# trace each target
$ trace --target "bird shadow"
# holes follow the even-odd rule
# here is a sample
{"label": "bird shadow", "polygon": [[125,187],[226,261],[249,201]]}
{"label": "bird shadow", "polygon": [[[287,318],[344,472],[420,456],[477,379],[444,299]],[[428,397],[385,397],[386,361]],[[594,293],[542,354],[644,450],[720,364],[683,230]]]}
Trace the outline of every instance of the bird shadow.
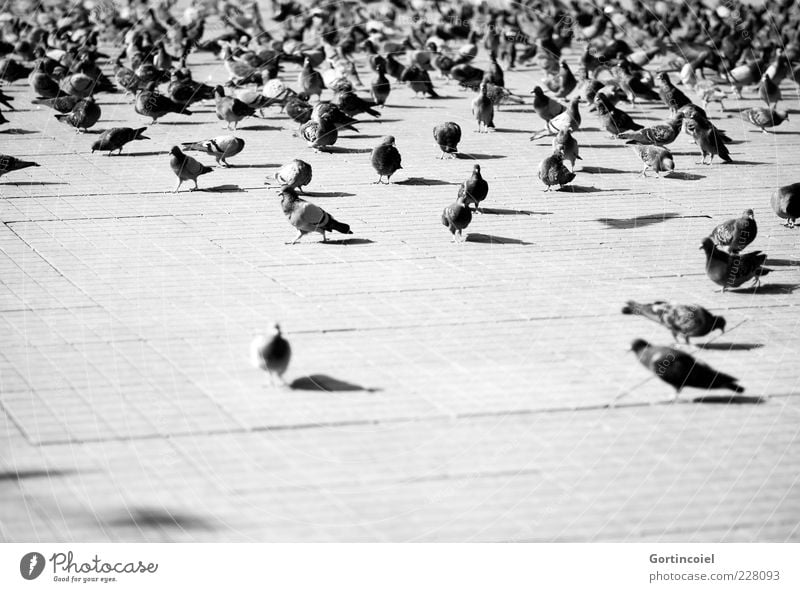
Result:
{"label": "bird shadow", "polygon": [[279,130],[283,129],[279,126],[259,125],[251,125],[249,126],[238,127],[237,130],[254,131],[270,131]]}
{"label": "bird shadow", "polygon": [[69,475],[76,473],[76,471],[55,469],[50,470],[46,469],[32,469],[26,470],[13,470],[0,472],[0,483],[12,481],[18,482],[27,479],[57,477]]}
{"label": "bird shadow", "polygon": [[529,133],[525,130],[517,129],[505,128],[495,128],[494,132],[501,133],[509,133],[522,134]]}
{"label": "bird shadow", "polygon": [[18,128],[11,128],[4,130],[0,131],[1,134],[16,135],[27,135],[39,133],[38,131],[33,130],[29,130]]}
{"label": "bird shadow", "polygon": [[626,174],[632,172],[618,169],[605,167],[595,166],[582,166],[579,172],[591,174]]}
{"label": "bird shadow", "polygon": [[531,245],[535,244],[517,239],[479,233],[470,233],[465,237],[465,242],[470,242],[488,244],[500,244],[523,245]]}
{"label": "bird shadow", "polygon": [[269,163],[265,163],[263,164],[248,164],[246,165],[230,164],[228,168],[248,169],[253,168],[277,168],[281,166],[281,164]]}
{"label": "bird shadow", "polygon": [[20,182],[14,182],[4,183],[4,185],[29,186],[52,185],[64,185],[67,183],[61,182],[57,182],[35,181],[22,181]]}
{"label": "bird shadow", "polygon": [[737,293],[764,294],[766,295],[785,294],[793,294],[800,286],[800,284],[776,283],[767,283],[751,288],[741,288],[727,291]]}
{"label": "bird shadow", "polygon": [[550,215],[554,212],[540,212],[525,210],[519,210],[499,208],[489,208],[481,207],[479,213],[495,215],[525,215],[529,216],[538,215]]}
{"label": "bird shadow", "polygon": [[165,151],[150,151],[148,152],[131,152],[116,154],[110,154],[107,156],[114,156],[114,157],[118,156],[129,157],[145,156],[149,156],[164,155],[169,153]]}
{"label": "bird shadow", "polygon": [[420,105],[398,105],[392,104],[391,107],[395,109],[426,109],[430,108],[428,106]]}
{"label": "bird shadow", "polygon": [[769,164],[765,162],[753,161],[749,161],[736,159],[731,162],[726,164],[748,165],[756,166],[759,165],[764,165]]}
{"label": "bird shadow", "polygon": [[680,171],[673,171],[665,175],[665,177],[670,179],[687,180],[693,181],[694,180],[698,180],[706,178],[706,176],[697,174],[684,172]]}
{"label": "bird shadow", "polygon": [[768,399],[758,396],[734,395],[706,395],[691,399],[691,403],[704,404],[751,404],[756,405],[766,403]]}
{"label": "bird shadow", "polygon": [[359,132],[356,132],[343,137],[348,138],[371,139],[381,138],[385,136],[380,135],[370,134],[363,134]]}
{"label": "bird shadow", "polygon": [[375,123],[395,123],[405,121],[401,119],[386,118],[388,119],[378,118],[374,118],[372,119],[359,121],[359,123],[368,123],[372,122]]}
{"label": "bird shadow", "polygon": [[781,266],[800,266],[800,261],[796,260],[786,259],[772,259],[770,258],[765,261],[764,265]]}
{"label": "bird shadow", "polygon": [[211,530],[212,528],[206,521],[195,515],[171,511],[163,508],[134,508],[122,510],[118,516],[105,521],[108,526],[122,527],[153,528],[153,529],[172,528],[183,530]]}
{"label": "bird shadow", "polygon": [[373,240],[365,238],[346,238],[344,239],[329,239],[325,241],[325,244],[336,245],[342,245],[346,246],[351,245],[358,245],[373,244],[374,242]]}
{"label": "bird shadow", "polygon": [[437,179],[429,179],[422,177],[411,177],[404,180],[394,182],[393,184],[398,185],[425,186],[448,185],[456,185],[457,183],[445,181]]}
{"label": "bird shadow", "polygon": [[460,152],[455,155],[456,158],[461,159],[482,160],[495,159],[499,159],[506,158],[506,155],[479,154],[473,153],[466,153]]}
{"label": "bird shadow", "polygon": [[370,153],[373,150],[369,148],[347,148],[335,146],[328,146],[320,149],[319,151],[331,153],[354,154]]}
{"label": "bird shadow", "polygon": [[323,374],[313,374],[294,379],[288,386],[293,390],[321,391],[326,392],[368,392],[370,393],[379,392],[383,389],[365,387],[357,384],[351,383]]}
{"label": "bird shadow", "polygon": [[628,191],[628,189],[603,189],[592,186],[571,185],[567,185],[555,191],[578,193],[612,192],[624,191]]}
{"label": "bird shadow", "polygon": [[229,193],[238,192],[244,192],[246,191],[237,185],[233,184],[224,184],[220,185],[211,187],[201,188],[200,191],[209,192]]}
{"label": "bird shadow", "polygon": [[301,195],[309,197],[320,198],[345,197],[355,196],[355,194],[347,192],[340,191],[318,192],[312,192],[303,190],[305,191],[300,192]]}
{"label": "bird shadow", "polygon": [[625,219],[601,218],[595,220],[606,225],[611,228],[620,229],[629,229],[652,225],[663,222],[667,220],[680,217],[680,214],[676,212],[668,212],[661,214],[654,214],[641,216]]}
{"label": "bird shadow", "polygon": [[162,121],[156,123],[159,125],[163,125],[170,126],[175,125],[179,126],[184,125],[202,125],[208,122],[200,121]]}
{"label": "bird shadow", "polygon": [[[772,131],[767,132],[773,135],[800,135],[800,131],[783,131],[776,130]],[[755,131],[756,130],[751,130],[751,132]],[[760,131],[757,133],[761,133]]]}
{"label": "bird shadow", "polygon": [[709,342],[711,343],[695,344],[699,349],[715,351],[717,350],[724,351],[749,351],[763,347],[765,345],[761,343],[727,343]]}

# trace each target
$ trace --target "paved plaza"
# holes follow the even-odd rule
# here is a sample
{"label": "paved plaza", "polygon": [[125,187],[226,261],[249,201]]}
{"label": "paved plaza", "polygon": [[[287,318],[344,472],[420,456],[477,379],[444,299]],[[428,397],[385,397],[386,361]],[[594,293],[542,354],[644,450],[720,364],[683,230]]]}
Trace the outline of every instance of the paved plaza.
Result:
{"label": "paved plaza", "polygon": [[[642,167],[633,150],[608,136],[584,104],[577,178],[565,191],[545,193],[535,171],[553,139],[528,140],[543,124],[532,110],[529,92],[543,77],[537,66],[506,72],[506,85],[529,102],[498,111],[495,133],[478,134],[469,110],[473,94],[434,77],[442,99],[417,99],[408,87],[395,86],[381,117],[342,134],[332,153],[315,153],[293,134],[297,126],[276,108],[244,121],[235,133],[246,141],[244,152],[199,179],[201,191],[172,193],[176,183],[168,162],[171,145],[225,134],[211,102],[194,105],[195,116],[168,115],[117,157],[89,150],[102,128],[146,125],[123,93],[98,95],[103,118],[85,135],[55,120],[52,111],[31,104],[32,92],[24,80],[3,87],[17,107],[0,133],[0,151],[41,164],[0,178],[0,537],[0,541],[800,541],[800,230],[785,228],[769,206],[774,188],[800,180],[800,100],[793,82],[782,83],[790,120],[768,135],[739,120],[737,110],[760,103],[752,89],[708,110],[715,124],[734,138],[731,164],[699,165],[699,150],[682,133],[673,146],[677,172],[662,178],[637,176]],[[671,334],[645,319],[619,314],[626,299],[694,302],[726,317],[728,330],[681,348],[741,380],[745,397],[687,389],[674,404],[673,390],[642,367],[628,348],[635,337],[667,346]],[[772,271],[760,288],[720,293],[705,273],[700,241],[715,225],[752,207],[760,230],[752,248],[765,251]],[[315,171],[306,196],[354,230],[322,243],[318,234],[288,246],[295,236],[267,179],[292,157],[307,160]],[[490,186],[485,212],[474,216],[463,244],[452,243],[439,218],[477,162]],[[276,387],[247,361],[250,339],[278,321],[294,350],[286,387]],[[391,133],[404,160],[391,186],[376,185],[369,150]],[[441,160],[430,130],[448,119],[464,128],[460,158]],[[197,53],[188,60],[197,80],[224,81],[228,74],[214,55]],[[664,106],[645,102],[627,110],[644,125],[663,120]],[[293,86],[299,69],[288,63],[282,77]],[[362,81],[373,77],[362,60]],[[575,65],[581,47],[566,56]]]}

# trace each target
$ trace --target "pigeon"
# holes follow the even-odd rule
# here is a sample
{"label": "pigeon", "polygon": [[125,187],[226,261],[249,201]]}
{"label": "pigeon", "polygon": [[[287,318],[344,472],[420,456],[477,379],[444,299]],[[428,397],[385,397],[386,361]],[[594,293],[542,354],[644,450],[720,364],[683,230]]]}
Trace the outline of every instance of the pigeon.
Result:
{"label": "pigeon", "polygon": [[465,205],[474,204],[476,212],[480,212],[480,203],[484,201],[488,193],[488,184],[485,179],[481,176],[481,165],[475,164],[471,175],[460,186],[458,194],[458,198],[464,198]]}
{"label": "pigeon", "polygon": [[635,352],[641,364],[653,372],[656,376],[676,389],[675,397],[676,401],[681,390],[686,387],[690,387],[708,390],[713,389],[728,389],[738,393],[744,392],[744,388],[738,384],[738,379],[726,374],[719,372],[688,354],[673,348],[662,346],[654,346],[642,339],[635,339],[631,345],[631,351]]}
{"label": "pigeon", "polygon": [[319,102],[312,108],[310,120],[318,122],[323,114],[327,114],[332,122],[338,130],[343,128],[358,133],[358,129],[353,125],[360,122],[347,115],[335,104],[328,102]]}
{"label": "pigeon", "polygon": [[50,99],[34,99],[31,101],[33,104],[44,105],[49,107],[61,113],[69,113],[81,99],[70,95],[65,95]]}
{"label": "pigeon", "polygon": [[726,289],[738,287],[750,280],[754,280],[755,285],[759,285],[761,276],[767,275],[772,269],[762,267],[768,256],[758,251],[754,251],[742,255],[738,254],[729,254],[715,247],[714,242],[709,236],[702,241],[700,248],[704,250],[706,257],[706,273],[713,282],[721,286],[723,293]]}
{"label": "pigeon", "polygon": [[683,92],[673,85],[668,76],[665,72],[661,72],[657,74],[658,86],[658,95],[670,110],[673,114],[683,107],[693,103]]}
{"label": "pigeon", "polygon": [[187,106],[200,101],[214,99],[215,87],[214,87],[192,80],[191,75],[188,70],[184,71],[179,69],[172,72],[170,82],[167,91],[170,98],[176,103],[182,105]]}
{"label": "pigeon", "polygon": [[256,109],[247,105],[238,98],[225,96],[224,88],[219,84],[215,89],[215,99],[216,105],[215,110],[217,119],[227,122],[227,129],[230,129],[230,123],[234,124],[234,131],[240,121],[255,114]]}
{"label": "pigeon", "polygon": [[86,98],[92,95],[96,91],[97,80],[83,73],[74,73],[63,78],[59,83],[59,88],[62,93],[67,94],[81,98]]}
{"label": "pigeon", "polygon": [[38,97],[45,98],[53,98],[59,95],[60,91],[59,85],[51,76],[44,72],[38,71],[33,71],[28,79],[29,84],[31,88]]}
{"label": "pigeon", "polygon": [[692,122],[699,124],[705,128],[709,127],[713,128],[717,137],[726,143],[730,143],[734,141],[722,130],[715,127],[708,118],[706,112],[701,108],[695,105],[689,105],[679,110],[678,114],[683,114],[684,119],[683,124],[683,129],[686,134],[691,135],[690,129]]}
{"label": "pigeon", "polygon": [[323,242],[327,241],[325,233],[334,231],[344,234],[352,234],[349,225],[337,221],[328,213],[318,206],[299,197],[295,191],[289,187],[285,186],[281,188],[281,206],[290,223],[299,231],[297,238],[290,244],[295,244],[306,234],[313,232],[318,232],[322,234]]}
{"label": "pigeon", "polygon": [[554,152],[553,154],[543,159],[539,165],[538,172],[538,177],[546,186],[545,191],[549,191],[553,185],[558,185],[562,190],[564,185],[569,183],[574,180],[576,174],[568,170],[563,162],[563,157],[560,152]]}
{"label": "pigeon", "polygon": [[103,131],[97,141],[92,144],[92,152],[99,151],[108,151],[109,157],[114,150],[118,150],[118,154],[121,154],[123,146],[134,140],[146,140],[151,139],[142,134],[148,129],[144,127],[136,129],[125,127],[116,127]]}
{"label": "pigeon", "polygon": [[665,123],[643,128],[633,131],[624,132],[619,134],[618,138],[626,140],[626,144],[636,144],[664,146],[670,144],[675,141],[681,130],[684,118],[683,114],[679,112],[670,120]]}
{"label": "pigeon", "polygon": [[383,183],[383,176],[387,177],[386,184],[390,184],[390,178],[397,170],[402,169],[401,162],[401,156],[395,145],[395,140],[394,136],[387,136],[382,139],[381,143],[372,150],[371,157],[372,166],[379,175],[379,179],[374,183],[379,184]]}
{"label": "pigeon", "polygon": [[554,137],[552,146],[555,152],[559,152],[564,160],[569,162],[574,173],[575,160],[583,160],[579,155],[579,146],[577,140],[572,136],[570,127],[559,131],[557,135]]}
{"label": "pigeon", "polygon": [[495,106],[496,106],[498,111],[499,111],[502,104],[510,104],[525,105],[525,100],[521,97],[514,94],[504,87],[486,82],[487,91],[487,95]]}
{"label": "pigeon", "polygon": [[33,69],[23,65],[11,58],[6,58],[1,60],[0,61],[0,79],[5,81],[11,83],[29,76]]}
{"label": "pigeon", "polygon": [[566,111],[566,107],[562,104],[544,94],[541,88],[537,86],[531,91],[534,96],[533,103],[533,107],[538,116],[544,120],[548,125],[549,130],[549,122],[556,116]]}
{"label": "pigeon", "polygon": [[492,101],[487,95],[487,87],[486,82],[482,82],[479,89],[479,93],[472,102],[472,113],[478,124],[477,132],[487,132],[495,129],[493,121],[494,111],[494,107]]}
{"label": "pigeon", "polygon": [[333,121],[330,113],[326,113],[320,116],[319,120],[311,120],[302,125],[299,130],[300,136],[307,141],[308,145],[316,151],[320,151],[327,147],[335,144],[338,138],[338,129]]}
{"label": "pigeon", "polygon": [[283,376],[290,363],[292,351],[290,344],[282,335],[279,324],[275,324],[273,334],[269,336],[263,335],[256,335],[250,344],[250,361],[254,367],[267,371],[270,377],[270,381],[274,386],[274,378],[275,374],[286,385]]}
{"label": "pigeon", "polygon": [[384,107],[391,90],[391,84],[386,76],[386,66],[382,62],[377,69],[377,74],[375,78],[371,83],[371,93],[375,103],[382,108]]}
{"label": "pigeon", "polygon": [[484,79],[486,72],[481,69],[468,64],[459,64],[450,69],[450,77],[457,81],[461,87],[472,90],[476,90]]}
{"label": "pigeon", "polygon": [[453,237],[453,243],[462,238],[462,232],[470,223],[472,219],[472,212],[466,203],[467,197],[466,195],[460,195],[456,201],[444,209],[441,218],[442,224],[449,229]]}
{"label": "pigeon", "polygon": [[298,85],[302,92],[306,93],[309,97],[315,95],[319,98],[325,86],[323,79],[320,73],[312,67],[311,62],[307,56],[303,63],[302,69],[298,75]]}
{"label": "pigeon", "polygon": [[63,114],[55,114],[55,118],[76,128],[76,132],[83,130],[84,131],[93,126],[100,118],[101,114],[101,110],[93,98],[90,97],[85,99],[80,100],[69,113]]}
{"label": "pigeon", "polygon": [[115,59],[114,76],[116,83],[125,90],[125,94],[138,92],[144,85],[144,83],[140,77],[132,70],[122,65],[122,54]]}
{"label": "pigeon", "polygon": [[299,93],[298,95],[288,97],[284,105],[284,110],[290,118],[301,125],[307,122],[311,119],[312,107],[308,102],[309,96],[304,93]]}
{"label": "pigeon", "polygon": [[2,125],[10,122],[7,120],[4,116],[2,112],[2,110],[0,110],[0,125]]}
{"label": "pigeon", "polygon": [[768,73],[764,73],[758,88],[759,96],[767,105],[768,108],[773,108],[773,104],[776,108],[778,102],[782,97],[779,86],[774,83]]}
{"label": "pigeon", "polygon": [[224,167],[231,167],[226,159],[234,156],[240,153],[243,149],[245,145],[245,141],[241,138],[236,137],[232,135],[226,135],[216,137],[208,140],[195,142],[187,142],[180,144],[183,150],[190,150],[204,152],[215,157],[217,163]]}
{"label": "pigeon", "polygon": [[[714,155],[718,155],[725,162],[729,163],[733,162],[727,147],[721,134],[707,119],[699,118],[689,120],[686,124],[686,128],[700,149],[703,158],[699,164],[712,164]],[[706,156],[710,156],[709,163],[705,162]]]}
{"label": "pigeon", "polygon": [[0,177],[10,172],[27,168],[41,166],[37,163],[32,161],[26,161],[4,154],[0,154]]}
{"label": "pigeon", "polygon": [[407,82],[416,95],[414,96],[419,96],[420,94],[427,95],[432,98],[439,98],[438,92],[437,94],[427,71],[417,66],[410,66],[404,70],[400,78],[402,82]]}
{"label": "pigeon", "polygon": [[725,221],[714,228],[710,235],[710,237],[716,246],[725,249],[732,254],[738,253],[751,243],[753,242],[757,234],[757,226],[752,208],[745,210],[740,218],[732,219]]}
{"label": "pigeon", "polygon": [[503,87],[505,86],[505,82],[503,70],[498,63],[495,53],[493,52],[489,55],[490,64],[488,69],[484,75],[482,81],[488,83],[498,86]]}
{"label": "pigeon", "polygon": [[548,121],[547,126],[548,130],[555,132],[568,127],[574,132],[579,131],[581,123],[581,117],[578,106],[579,102],[579,97],[574,97],[568,104],[566,111],[554,117]]}
{"label": "pigeon", "polygon": [[433,129],[433,136],[442,152],[440,159],[443,159],[446,154],[453,158],[458,151],[457,148],[461,138],[461,128],[456,122],[446,122],[436,125]]}
{"label": "pigeon", "polygon": [[765,128],[769,128],[778,126],[784,121],[789,119],[787,111],[777,111],[773,109],[760,107],[752,107],[741,112],[740,115],[743,120],[753,124],[761,129],[763,133],[768,133]]}
{"label": "pigeon", "polygon": [[604,128],[612,137],[616,137],[621,133],[632,130],[641,130],[644,126],[636,123],[629,114],[614,106],[609,102],[604,94],[601,92],[595,96],[595,101],[596,109]]}
{"label": "pigeon", "polygon": [[787,227],[794,228],[796,219],[800,217],[800,183],[795,183],[789,185],[783,186],[776,190],[771,197],[771,204],[777,216],[783,219],[787,219]]}
{"label": "pigeon", "polygon": [[647,177],[646,172],[649,168],[656,173],[656,177],[659,177],[659,172],[669,172],[674,170],[674,160],[671,152],[665,147],[653,145],[644,145],[634,144],[632,147],[637,155],[642,161],[644,166],[639,176]]}
{"label": "pigeon", "polygon": [[171,150],[170,166],[177,177],[179,181],[174,193],[178,191],[184,180],[191,180],[195,183],[192,191],[198,189],[197,181],[197,177],[212,171],[214,167],[205,166],[195,159],[184,154],[178,146],[173,146]]}
{"label": "pigeon", "polygon": [[374,117],[380,117],[380,113],[371,107],[377,106],[375,102],[364,100],[352,91],[338,93],[338,107],[342,112],[351,117],[355,117],[363,113],[369,114]]}
{"label": "pigeon", "polygon": [[283,186],[302,192],[302,188],[310,183],[312,179],[312,168],[310,164],[302,160],[294,159],[289,163],[280,168],[274,175],[274,179],[278,181]]}
{"label": "pigeon", "polygon": [[176,103],[169,98],[159,93],[155,88],[155,83],[150,82],[145,89],[139,92],[136,96],[134,108],[137,113],[144,116],[152,118],[152,124],[156,123],[158,119],[169,113],[176,113],[187,116],[192,115],[191,111],[183,106]]}
{"label": "pigeon", "polygon": [[658,301],[644,304],[629,300],[622,309],[621,313],[640,315],[665,327],[672,333],[673,338],[677,342],[680,334],[688,345],[690,337],[702,337],[717,329],[724,333],[726,325],[724,317],[714,315],[700,305],[685,305],[672,302]]}

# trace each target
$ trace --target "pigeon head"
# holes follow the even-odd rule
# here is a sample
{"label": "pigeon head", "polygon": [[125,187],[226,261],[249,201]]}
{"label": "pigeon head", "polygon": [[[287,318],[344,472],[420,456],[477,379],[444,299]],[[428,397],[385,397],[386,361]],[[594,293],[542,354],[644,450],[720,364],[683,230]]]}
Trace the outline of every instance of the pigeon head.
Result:
{"label": "pigeon head", "polygon": [[719,329],[723,333],[725,332],[726,322],[725,318],[720,316],[715,316],[712,326],[712,330]]}
{"label": "pigeon head", "polygon": [[225,93],[224,89],[221,85],[217,85],[214,90],[215,96],[218,97],[224,97]]}
{"label": "pigeon head", "polygon": [[95,152],[97,150],[101,150],[101,145],[100,141],[96,141],[92,144],[91,148],[92,152]]}
{"label": "pigeon head", "polygon": [[536,86],[531,92],[538,97],[543,95],[543,91],[542,90],[539,86]]}
{"label": "pigeon head", "polygon": [[150,139],[150,138],[143,135],[143,133],[148,129],[145,127],[141,128],[139,128],[135,131],[134,140],[146,140]]}
{"label": "pigeon head", "polygon": [[173,146],[170,151],[171,154],[176,157],[180,157],[184,155],[178,146]]}
{"label": "pigeon head", "polygon": [[670,156],[664,156],[661,161],[662,170],[667,171],[674,171],[674,159]]}
{"label": "pigeon head", "polygon": [[437,45],[435,42],[431,41],[426,45],[427,49],[431,51],[436,52],[438,51]]}
{"label": "pigeon head", "polygon": [[385,136],[382,140],[381,144],[384,145],[395,145],[395,137],[393,136]]}
{"label": "pigeon head", "polygon": [[300,100],[306,102],[304,101],[308,101],[310,99],[310,95],[304,92],[302,92],[297,95]]}
{"label": "pigeon head", "polygon": [[714,244],[712,239],[709,236],[703,239],[699,248],[704,250],[708,256],[710,255],[714,248]]}
{"label": "pigeon head", "polygon": [[632,341],[629,352],[630,351],[636,352],[638,354],[650,346],[648,342],[642,339],[636,339]]}
{"label": "pigeon head", "polygon": [[787,121],[789,120],[789,116],[787,111],[776,111],[776,113],[781,120],[785,120]]}
{"label": "pigeon head", "polygon": [[742,217],[748,218],[750,219],[754,219],[754,213],[752,209],[748,209],[744,211]]}

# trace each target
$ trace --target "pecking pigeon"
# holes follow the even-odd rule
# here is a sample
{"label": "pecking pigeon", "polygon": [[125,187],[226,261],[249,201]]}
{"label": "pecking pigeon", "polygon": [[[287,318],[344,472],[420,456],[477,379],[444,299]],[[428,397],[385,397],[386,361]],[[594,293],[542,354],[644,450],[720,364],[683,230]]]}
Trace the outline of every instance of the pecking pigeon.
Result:
{"label": "pecking pigeon", "polygon": [[383,176],[387,177],[386,184],[390,184],[390,178],[397,170],[402,169],[401,162],[401,156],[395,145],[395,140],[394,136],[387,136],[382,139],[381,143],[372,150],[371,157],[372,166],[379,175],[379,179],[374,183],[379,184],[383,183]]}
{"label": "pecking pigeon", "polygon": [[142,134],[148,129],[144,127],[136,129],[125,127],[117,127],[103,131],[97,141],[91,146],[92,152],[99,151],[108,151],[109,157],[114,150],[118,150],[118,154],[121,154],[123,147],[128,143],[135,140],[146,140],[151,139]]}
{"label": "pecking pigeon", "polygon": [[789,121],[788,112],[784,111],[778,111],[770,108],[758,107],[752,107],[745,110],[740,113],[741,118],[745,121],[753,124],[761,129],[762,133],[768,133],[765,128],[770,128],[778,126],[784,121]]}
{"label": "pecking pigeon", "polygon": [[451,158],[455,158],[455,155],[458,151],[457,147],[461,139],[461,128],[456,122],[446,122],[436,125],[433,129],[433,136],[442,152],[440,159],[444,158],[445,154],[450,155]]}
{"label": "pecking pigeon", "polygon": [[298,191],[302,193],[302,188],[310,183],[312,179],[312,168],[310,164],[304,161],[295,158],[293,161],[283,166],[274,174],[274,178],[282,185]]}
{"label": "pecking pigeon", "polygon": [[558,152],[555,152],[541,161],[538,168],[538,177],[546,186],[545,191],[549,191],[553,185],[559,185],[561,190],[565,184],[570,183],[576,176],[574,172],[569,171],[564,164],[562,155]]}
{"label": "pecking pigeon", "polygon": [[318,232],[322,234],[323,242],[327,241],[325,233],[334,231],[344,234],[352,234],[349,225],[337,221],[328,213],[314,204],[300,198],[294,190],[285,186],[281,188],[281,206],[290,223],[300,232],[291,244],[295,244],[306,234],[313,232]]}
{"label": "pecking pigeon", "polygon": [[299,133],[302,138],[306,140],[307,144],[316,151],[320,151],[335,144],[338,138],[338,130],[334,122],[330,113],[323,113],[318,120],[311,120],[303,124],[299,129]]}
{"label": "pecking pigeon", "polygon": [[275,324],[274,333],[268,336],[262,334],[255,336],[250,345],[250,361],[254,367],[267,371],[270,377],[270,381],[274,384],[274,376],[277,375],[278,379],[285,384],[283,377],[290,363],[292,352],[290,344],[282,335],[279,324]]}
{"label": "pecking pigeon", "polygon": [[659,172],[670,172],[674,170],[674,160],[671,152],[665,147],[653,145],[643,145],[635,144],[631,147],[644,164],[643,168],[639,176],[647,177],[646,172],[648,169],[652,170],[656,173],[656,177],[659,177]]}
{"label": "pecking pigeon", "polygon": [[717,247],[725,249],[730,253],[734,254],[739,252],[755,240],[757,233],[757,226],[752,209],[746,209],[739,218],[734,219],[730,219],[716,226],[709,236]]}
{"label": "pecking pigeon", "polygon": [[441,218],[442,224],[449,229],[453,237],[453,243],[462,238],[462,232],[470,223],[472,219],[472,213],[466,202],[467,198],[466,195],[460,195],[456,201],[444,209]]}
{"label": "pecking pigeon", "polygon": [[762,267],[768,256],[760,251],[754,251],[744,254],[730,254],[715,247],[713,240],[707,236],[702,242],[700,248],[704,250],[706,258],[706,273],[713,282],[721,286],[723,293],[726,289],[738,287],[753,279],[756,286],[760,284],[760,278],[773,270]]}
{"label": "pecking pigeon", "polygon": [[771,204],[777,216],[788,221],[786,227],[795,228],[795,222],[800,216],[800,182],[792,184],[783,186],[777,189],[771,197]]}
{"label": "pecking pigeon", "polygon": [[53,117],[76,128],[76,132],[81,131],[85,131],[99,121],[101,114],[101,109],[92,96],[79,101],[69,113],[61,114],[57,114]]}
{"label": "pecking pigeon", "polygon": [[685,305],[672,302],[658,301],[650,303],[639,303],[635,301],[628,301],[622,309],[622,314],[640,315],[665,327],[672,333],[673,338],[677,341],[680,334],[688,345],[690,337],[703,337],[717,328],[724,333],[726,322],[723,317],[714,315],[700,305]]}
{"label": "pecking pigeon", "polygon": [[195,159],[184,154],[178,146],[173,146],[171,150],[170,166],[179,180],[178,184],[174,192],[178,191],[184,180],[191,180],[195,183],[192,191],[198,189],[197,180],[198,176],[211,172],[214,168],[203,165]]}

